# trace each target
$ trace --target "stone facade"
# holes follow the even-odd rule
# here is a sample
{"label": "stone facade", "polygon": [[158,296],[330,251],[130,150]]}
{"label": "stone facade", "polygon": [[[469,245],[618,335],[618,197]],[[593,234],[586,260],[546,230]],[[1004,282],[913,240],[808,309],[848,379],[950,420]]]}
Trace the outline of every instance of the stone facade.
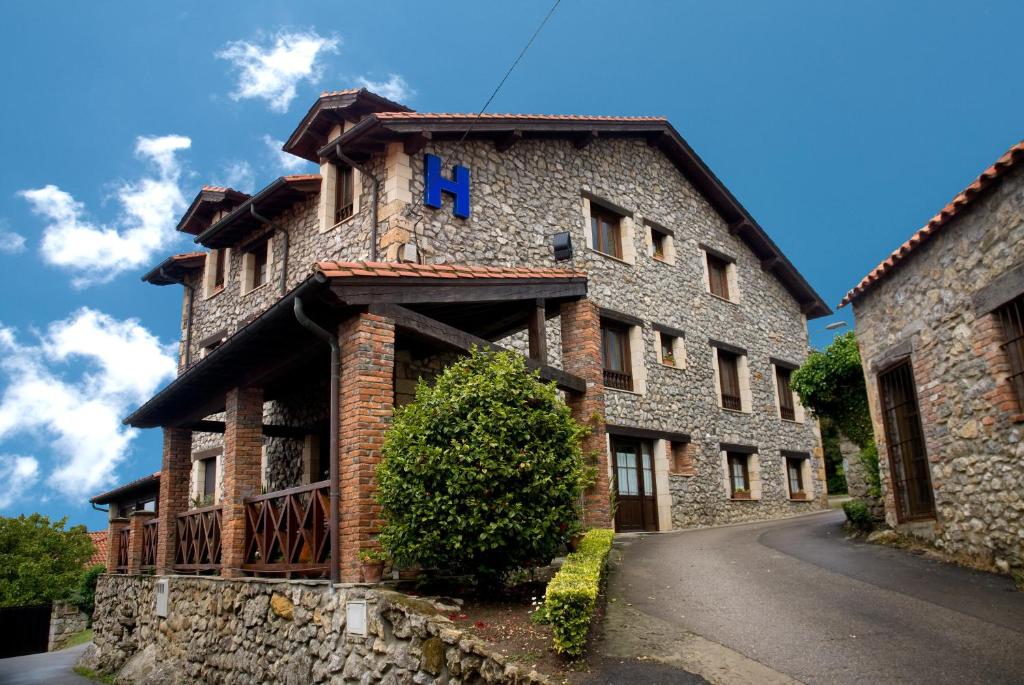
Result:
{"label": "stone facade", "polygon": [[[167,618],[156,617],[153,576],[102,576],[98,583],[93,645],[79,663],[101,673],[119,673],[117,682],[126,684],[167,685],[182,683],[241,683],[268,682],[296,684],[398,683],[515,683],[525,685],[549,682],[544,676],[510,663],[483,642],[459,630],[429,600],[358,586],[330,587],[326,582],[245,580],[170,576]],[[352,601],[366,601],[366,636],[351,633],[345,605]]]}
{"label": "stone facade", "polygon": [[[932,539],[939,548],[1003,570],[1024,565],[1024,447],[1021,408],[1008,383],[1001,327],[992,313],[979,312],[972,297],[1024,261],[1024,169],[1019,164],[998,183],[978,197],[929,240],[915,247],[911,255],[869,290],[853,298],[857,337],[864,364],[873,423],[878,443],[887,520],[891,524]],[[889,451],[879,396],[879,373],[904,358],[911,362],[935,504],[935,519],[903,525],[897,516]]]}
{"label": "stone facade", "polygon": [[[808,351],[807,324],[797,301],[663,152],[639,138],[599,137],[581,149],[569,139],[523,139],[500,153],[491,141],[430,141],[416,155],[405,154],[401,143],[390,144],[368,164],[381,180],[380,258],[395,259],[399,245],[415,243],[422,262],[522,266],[553,266],[551,235],[569,230],[576,250],[570,265],[589,273],[589,298],[602,308],[631,314],[643,321],[634,332],[635,374],[642,379],[640,393],[604,389],[604,422],[692,436],[691,465],[679,471],[670,464],[674,446],[666,440],[655,446],[661,530],[788,515],[821,508],[826,502],[823,458],[816,423],[809,417],[799,422],[781,420],[777,404],[772,357],[799,365]],[[320,226],[324,203],[314,195],[273,220],[289,231],[288,289],[309,276],[309,263],[319,259],[359,260],[369,256],[370,180],[361,173],[357,214],[336,227]],[[203,274],[193,274],[190,284],[196,288],[191,355],[194,362],[203,356],[198,342],[222,329],[230,335],[277,299],[283,243],[280,233],[272,237],[272,265],[267,285],[242,295],[240,250],[230,250],[225,289],[209,297],[203,290]],[[454,218],[447,195],[442,210],[422,206],[424,152],[472,169],[471,218]],[[747,406],[742,413],[722,409],[719,405],[712,340],[745,348]],[[732,501],[725,489],[721,445],[728,443],[755,446],[762,485],[760,500]],[[629,211],[622,260],[589,249],[589,202],[595,196]],[[267,440],[265,483],[273,489],[296,481],[298,440]],[[705,247],[735,259],[730,281],[739,296],[728,302],[709,294],[706,285]],[[811,455],[810,500],[796,502],[788,497],[783,450]],[[656,324],[685,331],[675,367],[660,363]],[[653,258],[649,221],[672,230],[666,260]],[[549,364],[561,366],[561,324],[557,316],[547,322]],[[414,378],[395,378],[394,395],[399,404],[409,400]],[[396,351],[399,372],[432,377],[433,369],[415,369]],[[522,334],[500,342],[525,351],[526,337]],[[265,417],[284,416],[289,410],[267,402]],[[318,390],[314,403],[327,400]]]}

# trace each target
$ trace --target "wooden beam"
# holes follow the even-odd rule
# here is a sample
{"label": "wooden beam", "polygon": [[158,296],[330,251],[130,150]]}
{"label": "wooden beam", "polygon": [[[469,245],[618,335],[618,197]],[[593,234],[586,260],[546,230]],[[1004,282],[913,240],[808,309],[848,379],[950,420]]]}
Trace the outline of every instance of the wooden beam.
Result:
{"label": "wooden beam", "polygon": [[590,130],[578,136],[573,139],[573,144],[575,148],[581,150],[585,148],[599,137],[598,131],[594,130]]}
{"label": "wooden beam", "polygon": [[545,364],[547,359],[545,301],[538,299],[535,305],[529,313],[528,327],[529,343],[529,357]]}
{"label": "wooden beam", "polygon": [[751,227],[750,223],[745,219],[741,219],[728,225],[728,230],[731,235],[739,235],[741,234]]}
{"label": "wooden beam", "polygon": [[[273,424],[264,424],[262,427],[262,434],[268,437],[302,439],[314,431],[296,427],[286,426]],[[200,420],[188,426],[188,428],[195,432],[202,432],[223,434],[225,431],[225,422],[212,420]]]}
{"label": "wooden beam", "polygon": [[532,284],[522,283],[523,279],[515,279],[504,284],[495,279],[451,279],[438,283],[441,279],[416,279],[404,276],[393,280],[380,277],[373,277],[362,281],[350,277],[332,280],[331,289],[344,303],[351,305],[365,305],[388,302],[402,304],[418,303],[487,302],[579,297],[586,295],[586,282],[582,279],[542,279]]}
{"label": "wooden beam", "polygon": [[[392,304],[376,304],[369,307],[370,313],[392,319],[397,327],[446,346],[463,351],[468,351],[473,347],[497,352],[508,351],[508,349],[401,306]],[[526,358],[526,366],[532,370],[536,370],[543,380],[555,382],[559,388],[574,392],[585,392],[587,386],[584,379],[533,359]]]}
{"label": "wooden beam", "polygon": [[665,439],[673,442],[688,443],[692,440],[689,434],[677,432],[642,428],[643,427],[610,424],[606,424],[606,432],[612,435],[616,435],[624,437],[632,437],[644,439]]}
{"label": "wooden beam", "polygon": [[500,153],[508,150],[517,142],[523,138],[523,134],[522,131],[518,129],[495,139],[495,150]]}
{"label": "wooden beam", "polygon": [[777,265],[781,263],[781,259],[777,256],[773,256],[768,258],[761,260],[761,268],[766,271],[772,271]]}
{"label": "wooden beam", "polygon": [[403,148],[405,153],[410,156],[418,154],[432,139],[432,133],[424,131],[413,135],[409,137],[405,140]]}

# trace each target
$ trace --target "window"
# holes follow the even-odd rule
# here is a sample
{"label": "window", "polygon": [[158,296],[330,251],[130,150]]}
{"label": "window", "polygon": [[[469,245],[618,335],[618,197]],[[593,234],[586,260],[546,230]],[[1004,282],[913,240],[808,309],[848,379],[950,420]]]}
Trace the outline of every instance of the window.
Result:
{"label": "window", "polygon": [[748,455],[744,454],[730,453],[727,456],[727,461],[729,473],[730,493],[731,497],[735,499],[750,499],[751,493],[748,460]]}
{"label": "window", "polygon": [[335,202],[334,223],[336,224],[349,218],[354,215],[354,194],[353,171],[350,167],[336,166]]}
{"label": "window", "polygon": [[655,260],[672,263],[673,261],[672,237],[667,231],[659,227],[649,224],[651,243],[651,255]]}
{"label": "window", "polygon": [[216,458],[211,458],[203,461],[203,498],[213,501],[216,489]]}
{"label": "window", "polygon": [[777,390],[778,394],[780,415],[782,419],[790,421],[796,421],[796,413],[793,392],[790,386],[791,369],[775,365]]}
{"label": "window", "polygon": [[935,507],[930,472],[916,395],[916,390],[910,361],[904,361],[879,375],[878,381],[883,422],[897,512],[897,518],[900,523],[910,520],[935,518]]}
{"label": "window", "polygon": [[806,459],[797,457],[785,457],[789,495],[791,499],[806,499],[803,474],[803,469]]}
{"label": "window", "polygon": [[709,253],[707,255],[707,265],[709,280],[709,288],[712,295],[728,300],[730,299],[728,272],[730,267],[730,262]]}
{"label": "window", "polygon": [[226,267],[225,250],[218,249],[212,253],[212,257],[215,261],[214,276],[214,289],[222,289],[225,283]]}
{"label": "window", "polygon": [[624,324],[608,321],[602,321],[602,352],[604,385],[612,388],[629,391],[633,391],[633,380],[631,368],[631,358],[628,327]]}
{"label": "window", "polygon": [[599,252],[619,259],[623,258],[622,249],[620,216],[591,202],[590,207],[590,213],[593,248]]}
{"label": "window", "polygon": [[1019,408],[1024,408],[1024,294],[999,308],[996,312],[1001,324],[1004,342],[1001,346],[1008,360],[1010,371],[1008,381],[1015,392]]}
{"label": "window", "polygon": [[243,258],[243,280],[244,288],[243,292],[247,293],[266,284],[269,280],[270,260],[270,241],[266,239],[250,247]]}
{"label": "window", "polygon": [[677,337],[664,333],[660,333],[660,347],[661,363],[671,366],[676,366],[675,351],[674,347]]}
{"label": "window", "polygon": [[738,411],[742,411],[742,398],[739,375],[739,355],[722,349],[717,349],[722,408]]}

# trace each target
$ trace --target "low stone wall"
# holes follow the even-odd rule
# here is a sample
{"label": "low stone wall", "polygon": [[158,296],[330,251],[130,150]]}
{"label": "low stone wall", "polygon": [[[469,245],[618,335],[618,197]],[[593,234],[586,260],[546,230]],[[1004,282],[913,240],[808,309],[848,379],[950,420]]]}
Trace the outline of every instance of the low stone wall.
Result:
{"label": "low stone wall", "polygon": [[[313,683],[451,683],[548,683],[544,676],[508,663],[485,643],[457,629],[429,600],[364,586],[336,586],[332,594],[327,582],[170,576],[167,618],[155,616],[155,576],[105,575],[98,580],[93,643],[80,664],[102,673],[118,673],[117,683],[173,684],[178,683],[284,683],[302,685]],[[363,599],[367,605],[367,636],[348,633],[346,603]]]}
{"label": "low stone wall", "polygon": [[50,625],[48,651],[61,650],[72,636],[88,628],[88,616],[76,607],[64,602],[55,602],[52,607]]}

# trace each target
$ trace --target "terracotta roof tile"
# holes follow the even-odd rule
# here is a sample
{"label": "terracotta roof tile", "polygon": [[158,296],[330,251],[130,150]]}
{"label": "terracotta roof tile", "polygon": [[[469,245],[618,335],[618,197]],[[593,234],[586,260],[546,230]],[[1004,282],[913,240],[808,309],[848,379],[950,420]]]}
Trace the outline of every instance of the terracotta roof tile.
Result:
{"label": "terracotta roof tile", "polygon": [[441,278],[445,279],[478,278],[512,279],[516,278],[531,279],[544,279],[586,278],[586,272],[574,269],[546,268],[443,264],[435,265],[409,264],[385,262],[354,262],[320,261],[315,264],[314,269],[330,278],[365,277],[409,278]]}
{"label": "terracotta roof tile", "polygon": [[108,547],[108,531],[104,530],[88,533],[93,544],[94,550],[92,555],[86,563],[87,568],[97,565],[104,565],[107,563]]}
{"label": "terracotta roof tile", "polygon": [[938,233],[941,228],[967,208],[987,188],[995,183],[1011,169],[1024,159],[1024,140],[1013,146],[992,165],[980,174],[978,178],[956,196],[937,214],[912,236],[895,250],[845,295],[839,306],[843,307],[861,295],[887,275],[897,266],[908,258],[916,248]]}

